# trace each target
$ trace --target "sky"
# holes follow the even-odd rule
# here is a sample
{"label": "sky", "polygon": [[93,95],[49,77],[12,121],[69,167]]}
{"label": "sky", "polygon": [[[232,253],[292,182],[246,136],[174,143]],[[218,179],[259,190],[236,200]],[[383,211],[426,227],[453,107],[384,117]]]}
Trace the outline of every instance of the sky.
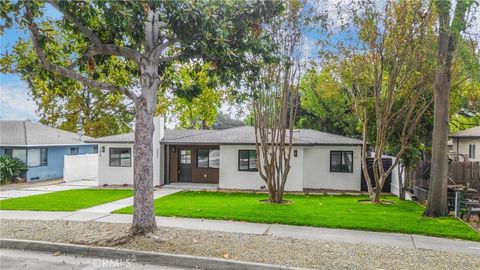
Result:
{"label": "sky", "polygon": [[[40,118],[36,112],[36,107],[35,103],[29,95],[29,91],[27,85],[18,75],[12,74],[0,74],[0,119],[7,120],[18,120],[29,119],[37,122]],[[10,29],[7,29],[0,38],[0,55],[3,55],[6,51],[10,51],[12,47],[19,38],[28,38],[28,33],[24,30],[22,30],[16,25]],[[324,36],[315,31],[311,31],[306,34],[306,47],[310,54],[315,54],[315,42]],[[342,3],[342,0],[327,0],[323,1],[319,0],[322,4],[314,6],[319,9],[333,10],[330,15],[335,18],[342,18],[342,15],[335,14],[333,11],[338,3]],[[469,31],[480,34],[480,8],[477,8],[476,21],[473,23],[474,27]],[[45,15],[51,18],[60,18],[60,13],[47,4]],[[334,39],[342,39],[342,32],[332,37]],[[224,106],[222,110],[228,113],[228,108]],[[234,112],[232,116],[235,117]]]}

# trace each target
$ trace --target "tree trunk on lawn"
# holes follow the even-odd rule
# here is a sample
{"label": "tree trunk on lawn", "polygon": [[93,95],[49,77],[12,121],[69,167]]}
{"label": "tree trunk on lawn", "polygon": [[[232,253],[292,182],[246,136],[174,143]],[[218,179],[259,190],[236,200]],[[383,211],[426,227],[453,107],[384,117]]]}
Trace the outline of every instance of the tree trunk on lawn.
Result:
{"label": "tree trunk on lawn", "polygon": [[141,87],[141,93],[136,102],[135,142],[134,149],[134,213],[131,233],[136,234],[143,234],[151,232],[157,228],[154,211],[153,176],[153,141],[154,125],[153,120],[156,103],[156,95],[159,84],[158,76],[155,65],[149,64],[142,66]]}
{"label": "tree trunk on lawn", "polygon": [[449,103],[452,55],[454,48],[454,40],[448,28],[449,18],[441,13],[439,18],[440,22],[439,45],[438,60],[439,66],[436,72],[434,87],[434,121],[432,147],[432,154],[431,171],[427,207],[424,214],[426,216],[435,217],[448,215],[447,200],[448,164],[447,154],[448,148],[449,116]]}

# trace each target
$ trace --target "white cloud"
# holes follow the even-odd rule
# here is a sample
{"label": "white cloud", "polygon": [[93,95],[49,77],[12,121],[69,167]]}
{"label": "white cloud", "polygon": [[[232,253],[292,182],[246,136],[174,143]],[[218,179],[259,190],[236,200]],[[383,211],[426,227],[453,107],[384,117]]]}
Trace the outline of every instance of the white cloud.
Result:
{"label": "white cloud", "polygon": [[21,81],[18,77],[10,75],[0,75],[0,119],[5,120],[23,120],[25,119],[38,120],[38,116],[35,112],[36,106],[34,102],[28,93],[28,88],[25,82]]}

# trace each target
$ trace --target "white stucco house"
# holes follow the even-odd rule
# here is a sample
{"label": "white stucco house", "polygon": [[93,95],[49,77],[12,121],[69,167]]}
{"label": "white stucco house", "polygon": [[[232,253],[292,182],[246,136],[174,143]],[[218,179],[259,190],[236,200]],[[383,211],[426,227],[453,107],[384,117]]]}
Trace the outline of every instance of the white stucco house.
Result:
{"label": "white stucco house", "polygon": [[466,155],[470,161],[480,161],[480,126],[479,126],[453,133],[448,136],[452,139],[453,145],[453,153]]}
{"label": "white stucco house", "polygon": [[[261,179],[256,168],[256,158],[254,128],[249,126],[237,127],[224,130],[164,130],[161,118],[155,118],[154,149],[154,186],[161,186],[179,182],[216,184],[221,189],[256,190],[263,189],[265,184]],[[318,131],[302,129],[294,132],[291,167],[286,186],[286,191],[327,190],[361,191],[361,140]],[[133,185],[133,151],[134,137],[133,133],[91,139],[90,143],[98,143],[99,155],[99,185]]]}

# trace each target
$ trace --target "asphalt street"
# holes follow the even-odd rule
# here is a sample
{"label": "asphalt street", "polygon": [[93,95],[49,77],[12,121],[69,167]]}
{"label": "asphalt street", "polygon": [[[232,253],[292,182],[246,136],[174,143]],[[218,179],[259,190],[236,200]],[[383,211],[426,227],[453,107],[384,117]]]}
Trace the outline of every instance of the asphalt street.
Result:
{"label": "asphalt street", "polygon": [[10,269],[14,270],[21,269],[46,270],[44,269],[55,270],[61,270],[65,269],[78,270],[87,270],[100,269],[104,270],[109,269],[125,269],[134,270],[138,269],[147,270],[153,269],[168,270],[183,270],[188,268],[179,268],[167,266],[151,265],[133,262],[135,258],[113,259],[76,256],[54,253],[48,253],[6,249],[0,249],[0,269],[5,270]]}

